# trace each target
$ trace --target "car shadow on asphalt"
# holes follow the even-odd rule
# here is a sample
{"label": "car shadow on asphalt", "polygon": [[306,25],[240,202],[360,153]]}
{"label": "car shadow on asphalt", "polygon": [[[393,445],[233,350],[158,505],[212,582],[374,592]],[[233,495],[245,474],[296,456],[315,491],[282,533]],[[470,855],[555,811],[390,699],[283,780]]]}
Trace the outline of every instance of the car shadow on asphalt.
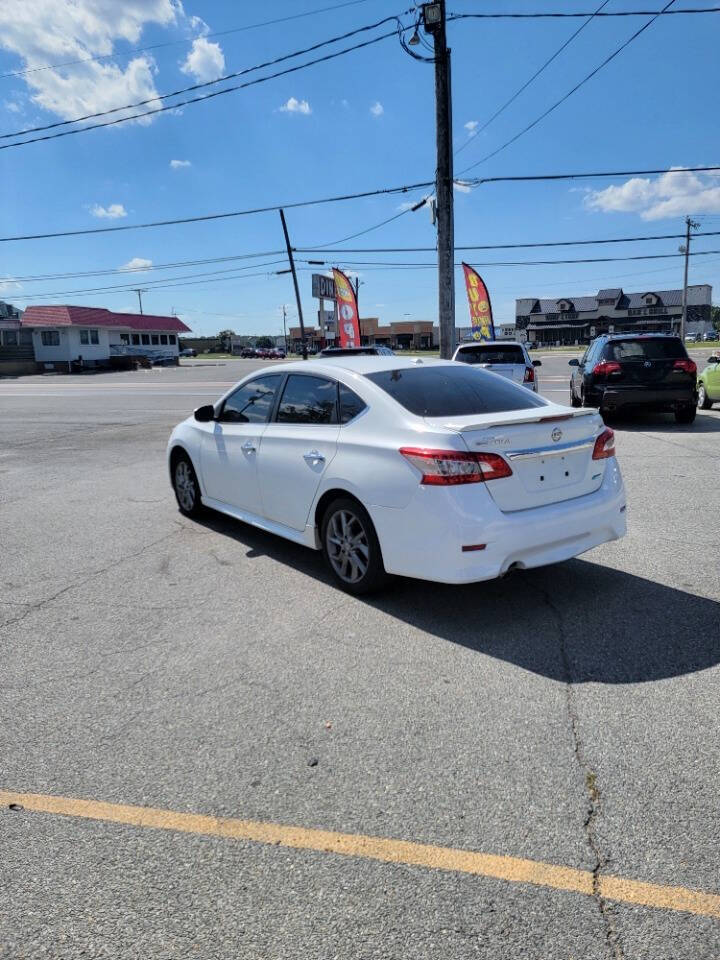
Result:
{"label": "car shadow on asphalt", "polygon": [[693,434],[720,433],[720,417],[716,411],[698,411],[695,421],[691,424],[679,424],[675,421],[674,414],[658,413],[653,412],[618,415],[614,417],[605,417],[606,424],[617,431],[666,433],[686,435]]}
{"label": "car shadow on asphalt", "polygon": [[[561,682],[623,684],[659,680],[706,670],[720,662],[720,603],[689,592],[691,583],[671,587],[584,559],[577,559],[553,566],[515,572],[503,579],[461,586],[453,586],[395,577],[383,591],[358,601],[447,642],[454,643]],[[200,522],[204,526],[241,544],[250,560],[264,555],[324,584],[333,582],[320,554],[208,510]]]}

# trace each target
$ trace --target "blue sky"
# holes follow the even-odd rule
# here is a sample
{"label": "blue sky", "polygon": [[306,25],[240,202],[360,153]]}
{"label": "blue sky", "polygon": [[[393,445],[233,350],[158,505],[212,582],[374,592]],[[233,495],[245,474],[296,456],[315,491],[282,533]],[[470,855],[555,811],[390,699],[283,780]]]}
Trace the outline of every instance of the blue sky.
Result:
{"label": "blue sky", "polygon": [[[430,180],[435,170],[433,67],[409,58],[394,38],[342,58],[154,118],[0,152],[0,234],[4,236],[189,216]],[[406,9],[408,4],[369,0],[280,24],[217,36],[204,35],[329,6],[336,0],[270,0],[265,5],[164,0],[75,0],[5,0],[0,11],[0,74],[34,71],[0,78],[0,132],[6,133],[128,103],[253,65]],[[706,165],[720,162],[720,131],[717,122],[717,15],[660,18],[614,61],[537,127],[471,173],[490,176],[534,173]],[[266,275],[286,264],[253,267],[279,257],[106,276],[34,282],[7,278],[113,269],[138,261],[158,264],[281,250],[282,234],[277,212],[257,216],[135,232],[0,244],[0,297],[23,306],[31,302],[77,303],[134,311],[138,298],[125,291],[73,295],[89,287],[168,280],[176,286],[151,288],[143,300],[146,313],[178,312],[200,335],[230,327],[241,333],[280,333],[283,301],[295,316],[290,276]],[[486,185],[454,195],[457,244],[526,242],[682,232],[686,211],[708,230],[720,230],[720,177],[683,175],[634,181]],[[482,124],[580,24],[578,20],[466,21],[448,25],[453,58],[454,140],[459,147],[470,137],[466,124]],[[595,293],[599,287],[617,285],[631,291],[681,286],[682,260],[515,267],[483,266],[486,261],[674,253],[677,241],[639,244],[466,254],[488,283],[497,321],[513,320],[515,297]],[[635,17],[594,20],[529,88],[457,156],[456,173],[500,145],[562,95],[644,22]],[[360,274],[360,313],[384,320],[436,319],[437,282],[435,269],[390,269],[367,261],[432,263],[434,254],[329,253],[322,258]],[[288,211],[294,245],[321,245],[364,229],[398,212],[405,197],[389,196]],[[426,207],[344,245],[347,247],[434,246],[435,231]],[[530,0],[448,0],[449,12],[539,9]],[[720,285],[720,255],[694,259],[690,282]],[[301,264],[301,289],[307,323],[318,306],[310,295],[310,268]],[[258,276],[196,279],[189,275],[238,267]],[[469,323],[460,270],[456,271],[457,324]],[[544,0],[543,9],[592,9],[598,4]],[[113,59],[49,69],[48,65],[109,53]],[[606,10],[644,8],[637,0],[609,0]],[[700,237],[694,249],[720,250],[720,238]],[[138,53],[141,46],[184,42]]]}

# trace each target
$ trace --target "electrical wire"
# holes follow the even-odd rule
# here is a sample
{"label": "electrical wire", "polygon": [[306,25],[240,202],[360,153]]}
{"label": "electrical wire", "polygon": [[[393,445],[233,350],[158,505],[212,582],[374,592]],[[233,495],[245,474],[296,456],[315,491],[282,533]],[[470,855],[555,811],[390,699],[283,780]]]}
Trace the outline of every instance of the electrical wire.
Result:
{"label": "electrical wire", "polygon": [[[415,183],[311,200],[287,202],[249,209],[142,223],[61,231],[50,233],[0,237],[0,243],[40,239],[49,239],[85,235],[112,233],[190,223],[205,222],[278,211],[282,208],[287,209],[300,208],[365,198],[374,196],[399,194],[434,186],[434,180]],[[695,172],[720,172],[720,165],[669,169],[657,169],[526,175],[513,175],[473,178],[472,183],[478,185],[491,183],[518,182],[559,181],[581,179],[593,179]]]}
{"label": "electrical wire", "polygon": [[[169,99],[246,75],[310,53],[327,46],[377,28],[389,22],[398,22],[398,16],[393,15],[302,49],[245,69],[219,77],[213,80],[196,84],[164,94],[110,109],[44,125],[0,135],[0,139],[9,139],[98,118],[133,109]],[[182,101],[161,108],[122,118],[117,122],[124,122],[131,119],[172,109],[225,93],[241,89],[252,84],[240,84],[206,96]],[[324,58],[314,60],[293,69],[297,70],[352,51],[395,35],[395,30],[369,41],[343,50]],[[254,82],[260,82],[278,76],[284,75],[285,71],[277,73]],[[111,124],[97,124],[82,129],[93,129]]]}
{"label": "electrical wire", "polygon": [[[559,241],[512,243],[502,244],[467,245],[455,244],[454,249],[460,251],[515,249],[574,246],[640,242],[659,240],[675,240],[685,239],[685,233],[623,237]],[[419,247],[354,248],[345,248],[334,253],[391,253],[434,252],[437,247]],[[298,246],[292,249],[299,253],[321,253],[324,249]],[[705,232],[694,232],[692,237],[703,236],[720,236],[720,231],[709,231]]]}
{"label": "electrical wire", "polygon": [[402,193],[433,185],[429,182],[421,182],[399,187],[386,188],[313,200],[289,202],[251,209],[150,222],[141,224],[126,224],[109,227],[98,227],[42,234],[21,235],[8,237],[0,237],[0,242],[12,242],[25,240],[48,239],[72,236],[113,233],[124,231],[190,223],[204,222],[278,211],[282,208],[289,209],[312,206],[382,195]]}
{"label": "electrical wire", "polygon": [[593,20],[607,4],[610,0],[603,0],[599,7],[578,28],[541,66],[523,85],[516,90],[514,94],[499,107],[493,115],[478,129],[474,130],[464,143],[455,151],[455,157],[463,150],[499,116],[521,95],[544,71],[574,40]]}
{"label": "electrical wire", "polygon": [[447,22],[466,19],[551,19],[582,18],[596,16],[607,18],[642,16],[689,15],[720,13],[720,7],[706,7],[702,8],[688,8],[672,10],[666,9],[658,10],[641,10],[611,11],[594,14],[590,11],[534,12],[535,13],[509,12],[461,13],[447,15]]}
{"label": "electrical wire", "polygon": [[515,142],[526,133],[532,129],[563,103],[623,51],[662,15],[676,0],[670,0],[667,4],[629,37],[596,67],[558,100],[511,138],[482,158],[460,171],[459,176],[487,161]]}
{"label": "electrical wire", "polygon": [[[589,258],[542,260],[473,262],[475,266],[486,268],[505,267],[525,267],[632,261],[670,259],[684,257],[680,252],[670,254],[653,254],[622,257]],[[158,281],[150,289],[157,291],[176,287],[203,284],[272,276],[274,272],[264,271],[237,275],[209,276],[202,279],[169,278],[165,281]],[[46,299],[50,297],[71,297],[102,293],[129,293],[135,288],[131,285],[111,285],[105,287],[76,289],[17,296],[16,301],[33,301]],[[343,265],[347,267],[359,266],[368,269],[382,271],[398,271],[436,269],[436,262],[404,263],[377,261],[352,261],[342,260]],[[691,251],[690,258],[720,254],[719,250]],[[301,272],[309,272],[314,268],[301,266],[297,268]],[[458,268],[462,267],[462,262],[457,262],[453,265]],[[308,262],[304,260],[298,260],[299,265]],[[191,276],[203,276],[199,274]]]}
{"label": "electrical wire", "polygon": [[123,53],[102,54],[70,61],[1,74],[0,79],[24,76],[35,73],[93,62],[108,60],[125,59],[132,57],[139,53],[175,46],[191,44],[197,39],[208,39],[238,33],[287,22],[368,2],[368,0],[345,0],[345,2],[301,13],[264,21],[239,27],[207,33],[198,36],[153,44],[141,47],[134,47]]}

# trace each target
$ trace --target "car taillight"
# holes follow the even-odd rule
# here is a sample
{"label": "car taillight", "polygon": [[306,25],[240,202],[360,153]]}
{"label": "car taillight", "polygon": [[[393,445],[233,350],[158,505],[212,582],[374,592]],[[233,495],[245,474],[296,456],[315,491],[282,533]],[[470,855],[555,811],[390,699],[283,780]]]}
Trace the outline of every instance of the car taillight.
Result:
{"label": "car taillight", "polygon": [[615,435],[612,429],[606,428],[596,439],[592,456],[592,460],[598,460],[608,458],[615,455]]}
{"label": "car taillight", "polygon": [[697,370],[695,362],[689,358],[687,359],[679,359],[674,361],[673,369],[677,370],[681,370],[690,374],[696,374]]}
{"label": "car taillight", "polygon": [[511,476],[512,471],[508,463],[499,455],[492,453],[480,453],[405,447],[398,451],[422,474],[421,485],[452,485],[474,483]]}
{"label": "car taillight", "polygon": [[524,377],[524,383],[530,383],[534,382],[535,378],[535,372],[533,366],[530,367],[526,367]]}
{"label": "car taillight", "polygon": [[619,363],[612,361],[601,361],[594,366],[593,373],[598,376],[606,376],[610,374],[619,372],[621,371],[621,367]]}

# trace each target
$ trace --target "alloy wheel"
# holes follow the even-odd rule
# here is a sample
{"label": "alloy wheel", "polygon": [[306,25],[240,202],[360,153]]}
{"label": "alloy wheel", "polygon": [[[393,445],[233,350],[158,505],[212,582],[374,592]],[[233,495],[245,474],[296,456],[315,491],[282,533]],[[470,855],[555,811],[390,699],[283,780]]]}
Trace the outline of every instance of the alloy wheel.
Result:
{"label": "alloy wheel", "polygon": [[180,460],[175,469],[175,486],[179,503],[184,510],[189,512],[192,511],[196,500],[196,487],[194,477],[190,466],[186,460]]}
{"label": "alloy wheel", "polygon": [[370,559],[370,550],[367,533],[361,520],[350,509],[341,509],[333,514],[327,526],[326,537],[327,554],[333,569],[339,578],[349,584],[356,584],[366,575]]}

